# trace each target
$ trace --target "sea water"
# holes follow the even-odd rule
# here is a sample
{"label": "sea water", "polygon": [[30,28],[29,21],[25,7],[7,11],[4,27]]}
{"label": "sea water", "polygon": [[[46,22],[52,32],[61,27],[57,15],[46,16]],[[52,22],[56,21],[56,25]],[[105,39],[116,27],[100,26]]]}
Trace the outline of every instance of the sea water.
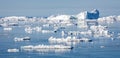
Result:
{"label": "sea water", "polygon": [[[21,46],[30,45],[37,45],[42,44],[51,45],[56,43],[50,43],[48,40],[49,37],[52,36],[61,37],[61,32],[53,33],[45,33],[37,32],[33,31],[32,33],[27,33],[24,31],[25,27],[26,26],[13,26],[11,31],[8,30],[8,31],[3,30],[3,27],[0,27],[0,58],[120,58],[120,38],[116,39],[116,35],[119,33],[120,33],[120,27],[118,26],[120,23],[118,22],[119,23],[115,23],[107,25],[108,26],[108,30],[112,32],[114,32],[113,38],[114,36],[115,38],[113,41],[111,38],[105,38],[103,37],[99,38],[95,38],[91,37],[92,40],[93,38],[93,42],[83,42],[75,43],[77,42],[69,43],[66,44],[64,43],[62,44],[69,45],[70,45],[74,47],[73,49],[42,49],[38,51],[25,51],[20,49],[22,48],[20,48]],[[15,37],[26,37],[24,36],[28,36],[32,39],[30,41],[26,41],[16,42],[14,40]],[[8,49],[10,48],[16,48],[21,50],[20,51],[18,52],[13,53],[11,52],[7,52],[7,48]],[[70,28],[65,30],[67,31],[73,29],[73,30],[77,30],[77,27],[68,27]],[[37,26],[39,26],[39,22],[38,24],[37,22],[33,24],[32,27]],[[52,29],[50,28],[43,28],[46,29]]]}

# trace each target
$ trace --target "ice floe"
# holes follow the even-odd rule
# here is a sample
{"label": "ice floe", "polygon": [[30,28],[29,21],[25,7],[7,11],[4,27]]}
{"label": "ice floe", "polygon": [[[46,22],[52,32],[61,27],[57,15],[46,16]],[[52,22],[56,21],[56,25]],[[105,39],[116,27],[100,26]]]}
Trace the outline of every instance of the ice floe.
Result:
{"label": "ice floe", "polygon": [[94,33],[94,37],[111,37],[108,30],[107,31],[106,26],[103,26],[99,25],[97,26],[91,26],[90,28],[93,32]]}
{"label": "ice floe", "polygon": [[7,52],[19,52],[19,49],[14,48],[12,49],[8,49]]}
{"label": "ice floe", "polygon": [[31,38],[27,36],[25,37],[20,37],[22,38],[16,37],[14,39],[15,42],[24,41],[29,41]]}
{"label": "ice floe", "polygon": [[11,31],[13,29],[9,27],[4,27],[3,30],[6,31]]}
{"label": "ice floe", "polygon": [[33,50],[46,49],[72,49],[74,48],[70,46],[60,45],[45,45],[41,44],[43,45],[34,45],[36,46],[33,45],[21,46],[21,49],[24,50]]}
{"label": "ice floe", "polygon": [[48,41],[53,42],[92,42],[92,40],[87,38],[79,38],[79,39],[75,37],[71,37],[69,36],[65,38],[56,38],[51,36],[48,40]]}

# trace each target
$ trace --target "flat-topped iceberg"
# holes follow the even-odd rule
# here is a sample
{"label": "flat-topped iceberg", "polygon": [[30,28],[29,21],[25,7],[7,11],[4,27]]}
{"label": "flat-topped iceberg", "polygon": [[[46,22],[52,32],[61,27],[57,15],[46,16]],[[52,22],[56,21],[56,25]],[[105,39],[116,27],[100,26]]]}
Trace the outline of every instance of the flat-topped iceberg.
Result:
{"label": "flat-topped iceberg", "polygon": [[108,31],[106,27],[107,26],[103,26],[100,25],[96,26],[91,26],[90,28],[94,34],[93,36],[96,37],[111,37],[111,36]]}

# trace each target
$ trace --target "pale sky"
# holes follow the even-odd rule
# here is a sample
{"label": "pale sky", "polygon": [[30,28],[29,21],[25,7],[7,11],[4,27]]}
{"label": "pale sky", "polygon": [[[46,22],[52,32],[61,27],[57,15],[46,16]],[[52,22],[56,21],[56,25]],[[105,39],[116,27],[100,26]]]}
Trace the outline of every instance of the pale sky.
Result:
{"label": "pale sky", "polygon": [[120,0],[0,0],[0,16],[49,16],[53,14],[53,15],[60,14],[67,14],[72,15],[80,13],[81,11],[85,11],[85,10],[89,11],[95,8],[96,9],[100,10],[101,16],[103,15],[107,16],[105,15],[119,15],[120,11]]}

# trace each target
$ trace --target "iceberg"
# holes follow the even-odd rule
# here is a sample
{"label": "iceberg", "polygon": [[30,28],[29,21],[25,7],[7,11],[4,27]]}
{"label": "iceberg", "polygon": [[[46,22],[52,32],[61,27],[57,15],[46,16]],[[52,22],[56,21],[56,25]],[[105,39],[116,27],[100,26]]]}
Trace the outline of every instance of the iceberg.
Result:
{"label": "iceberg", "polygon": [[58,45],[34,45],[36,46],[30,45],[26,45],[28,46],[21,46],[21,51],[27,51],[32,52],[30,51],[34,52],[33,51],[42,53],[49,52],[67,52],[71,50],[72,49],[74,48],[70,46]]}
{"label": "iceberg", "polygon": [[98,19],[99,17],[99,11],[96,9],[92,10],[94,11],[88,12],[87,13],[87,19]]}
{"label": "iceberg", "polygon": [[97,26],[90,26],[91,31],[92,30],[94,38],[95,37],[108,37],[108,38],[112,36],[110,35],[108,30],[107,30],[106,26],[103,26],[99,25]]}
{"label": "iceberg", "polygon": [[95,9],[90,12],[87,11],[79,13],[80,14],[76,15],[76,17],[78,21],[77,23],[79,28],[88,28],[88,26],[86,20],[87,19],[98,19],[99,17],[99,11],[96,9]]}
{"label": "iceberg", "polygon": [[24,50],[32,50],[45,49],[72,49],[74,48],[70,46],[60,45],[45,45],[41,44],[43,45],[34,45],[36,46],[31,45],[25,46],[21,46],[21,49]]}
{"label": "iceberg", "polygon": [[70,15],[61,15],[53,16],[53,15],[49,17],[46,19],[53,20],[69,20],[70,19]]}
{"label": "iceberg", "polygon": [[63,38],[56,38],[51,36],[48,40],[50,42],[59,42],[57,43],[62,42],[92,42],[92,40],[87,38],[82,38],[78,39],[75,37],[67,36],[69,37]]}
{"label": "iceberg", "polygon": [[99,11],[96,9],[95,9],[90,12],[87,11],[79,13],[76,17],[79,19],[98,19],[99,17]]}
{"label": "iceberg", "polygon": [[102,23],[109,24],[116,22],[120,22],[120,15],[118,16],[110,16],[99,18],[97,19],[99,20],[97,20],[99,24],[104,24]]}

